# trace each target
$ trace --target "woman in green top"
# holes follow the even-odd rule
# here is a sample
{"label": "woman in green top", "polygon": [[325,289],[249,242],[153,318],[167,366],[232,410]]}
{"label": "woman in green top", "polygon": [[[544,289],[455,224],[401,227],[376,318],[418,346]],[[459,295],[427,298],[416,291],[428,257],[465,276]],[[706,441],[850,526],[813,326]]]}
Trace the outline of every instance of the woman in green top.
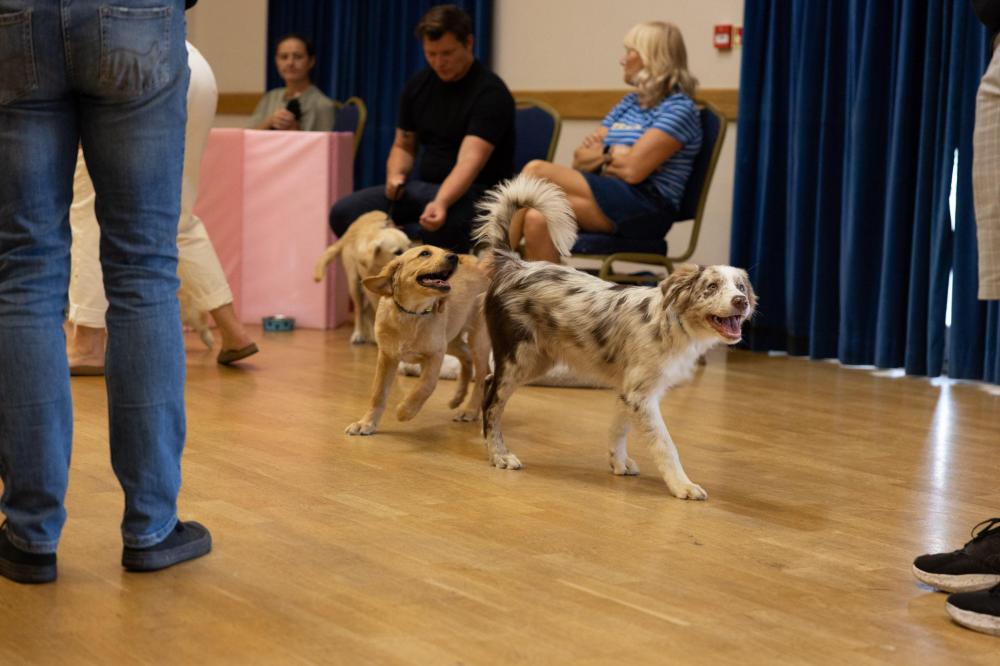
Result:
{"label": "woman in green top", "polygon": [[257,129],[320,131],[332,131],[335,110],[334,102],[313,85],[309,75],[315,64],[315,51],[311,42],[298,34],[289,34],[279,41],[276,48],[275,64],[286,86],[269,91],[258,104],[251,119],[250,128]]}

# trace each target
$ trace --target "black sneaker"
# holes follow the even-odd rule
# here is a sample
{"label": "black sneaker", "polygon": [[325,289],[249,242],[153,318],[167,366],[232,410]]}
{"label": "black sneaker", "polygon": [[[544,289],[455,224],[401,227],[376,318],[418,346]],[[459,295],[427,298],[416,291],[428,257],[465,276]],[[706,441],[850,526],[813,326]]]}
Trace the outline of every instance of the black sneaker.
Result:
{"label": "black sneaker", "polygon": [[34,584],[52,582],[57,578],[56,556],[54,553],[42,554],[24,551],[14,546],[7,537],[6,520],[0,527],[0,575],[18,583]]}
{"label": "black sneaker", "polygon": [[912,570],[918,580],[939,590],[950,592],[970,592],[984,590],[1000,583],[1000,518],[991,518],[976,525],[972,531],[973,537],[962,549],[947,553],[925,554],[915,559]]}
{"label": "black sneaker", "polygon": [[955,622],[970,629],[1000,637],[1000,584],[988,590],[953,594],[948,597],[946,605],[946,610]]}
{"label": "black sneaker", "polygon": [[157,571],[179,563],[200,557],[211,551],[212,541],[209,531],[200,523],[193,521],[182,522],[178,521],[173,531],[161,542],[146,548],[123,548],[122,566],[129,571],[142,572]]}

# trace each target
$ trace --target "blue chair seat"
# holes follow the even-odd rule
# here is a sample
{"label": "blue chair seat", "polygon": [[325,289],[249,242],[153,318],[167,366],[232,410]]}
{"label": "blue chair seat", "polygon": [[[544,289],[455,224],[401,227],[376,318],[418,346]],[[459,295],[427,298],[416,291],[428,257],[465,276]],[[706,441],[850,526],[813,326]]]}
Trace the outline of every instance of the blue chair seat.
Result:
{"label": "blue chair seat", "polygon": [[576,242],[572,249],[573,255],[610,255],[620,253],[650,253],[666,255],[667,251],[667,243],[665,239],[657,241],[645,239],[633,239],[605,234],[582,232],[578,234]]}

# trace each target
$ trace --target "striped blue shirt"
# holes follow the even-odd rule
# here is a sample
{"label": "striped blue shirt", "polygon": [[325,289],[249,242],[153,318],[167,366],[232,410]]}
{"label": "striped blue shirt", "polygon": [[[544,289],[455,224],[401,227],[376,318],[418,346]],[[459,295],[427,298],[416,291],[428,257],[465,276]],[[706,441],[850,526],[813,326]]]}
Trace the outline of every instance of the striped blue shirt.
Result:
{"label": "striped blue shirt", "polygon": [[699,113],[693,101],[684,93],[676,93],[668,97],[655,107],[648,109],[640,108],[637,93],[631,93],[616,105],[601,122],[609,130],[604,142],[606,146],[619,145],[632,146],[647,129],[656,128],[666,133],[682,144],[682,148],[656,169],[649,177],[658,191],[677,209],[682,198],[685,186],[693,168],[694,160],[700,150],[702,142],[702,133]]}

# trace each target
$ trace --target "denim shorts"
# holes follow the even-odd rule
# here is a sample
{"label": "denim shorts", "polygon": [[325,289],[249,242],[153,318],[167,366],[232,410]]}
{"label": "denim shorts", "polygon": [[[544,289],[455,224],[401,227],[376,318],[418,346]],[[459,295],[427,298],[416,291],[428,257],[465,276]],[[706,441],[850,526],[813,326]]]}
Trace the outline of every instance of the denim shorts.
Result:
{"label": "denim shorts", "polygon": [[673,207],[658,191],[649,180],[634,186],[618,178],[600,175],[594,173],[582,172],[600,209],[611,222],[615,229],[613,235],[631,239],[641,239],[660,240],[666,235],[677,215]]}

